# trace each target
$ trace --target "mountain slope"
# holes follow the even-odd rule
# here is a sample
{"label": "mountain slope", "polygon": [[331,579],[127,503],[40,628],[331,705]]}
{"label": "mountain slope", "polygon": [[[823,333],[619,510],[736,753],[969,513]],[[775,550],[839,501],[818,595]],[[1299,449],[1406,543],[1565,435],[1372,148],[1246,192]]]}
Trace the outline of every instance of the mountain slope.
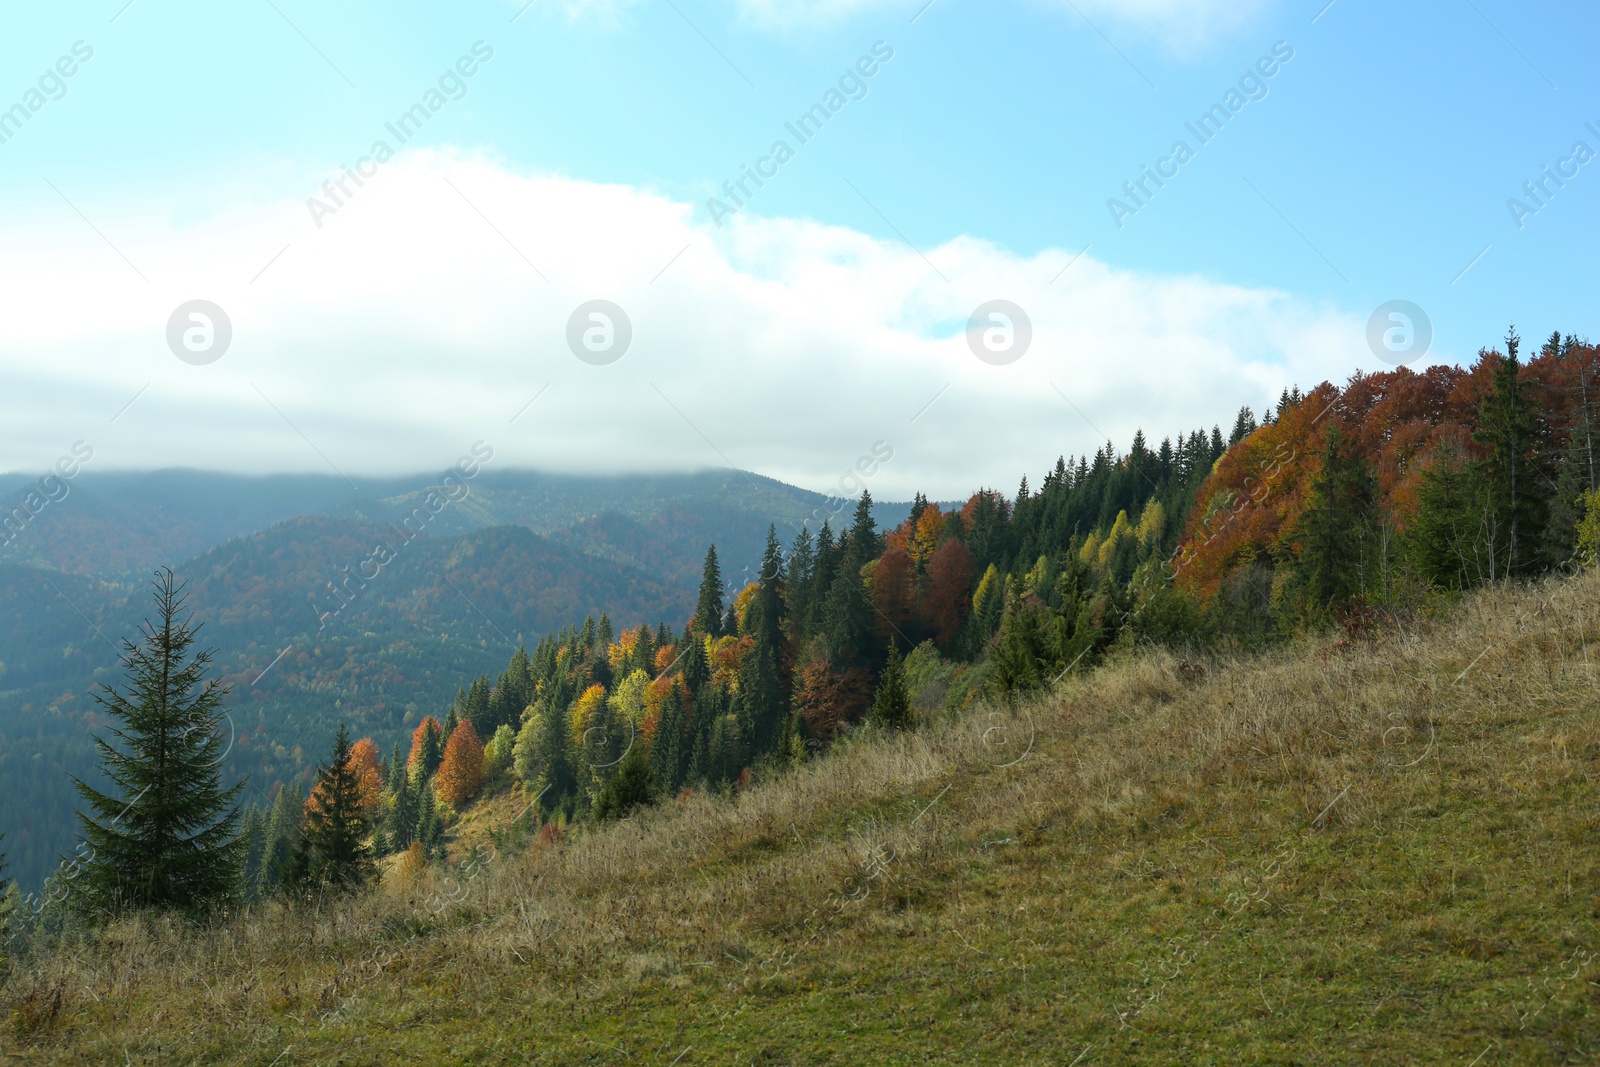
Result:
{"label": "mountain slope", "polygon": [[863,738],[731,801],[689,796],[623,823],[489,863],[463,859],[454,869],[308,913],[264,905],[208,933],[155,933],[133,921],[20,972],[7,984],[15,1037],[36,1063],[89,1059],[236,1061],[448,1062],[1165,1063],[1311,1062],[1572,1063],[1600,1052],[1600,856],[1593,844],[1599,823],[1600,719],[1592,661],[1600,635],[1600,573],[1472,595],[1451,616],[1360,644],[1319,639],[1261,659],[1193,665],[1155,654],[1112,665],[1016,712],[990,711],[899,738]]}

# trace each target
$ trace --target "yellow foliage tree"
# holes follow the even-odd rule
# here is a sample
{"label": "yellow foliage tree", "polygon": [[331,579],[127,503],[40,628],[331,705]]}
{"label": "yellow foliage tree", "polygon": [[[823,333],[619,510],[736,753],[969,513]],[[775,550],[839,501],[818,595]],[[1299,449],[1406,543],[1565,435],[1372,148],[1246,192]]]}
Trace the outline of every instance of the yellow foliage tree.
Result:
{"label": "yellow foliage tree", "polygon": [[1162,537],[1166,519],[1164,507],[1157,499],[1151,498],[1143,508],[1136,532],[1140,548],[1147,548]]}
{"label": "yellow foliage tree", "polygon": [[574,704],[571,711],[571,737],[582,737],[588,728],[595,712],[607,697],[604,686],[596,684],[587,688]]}

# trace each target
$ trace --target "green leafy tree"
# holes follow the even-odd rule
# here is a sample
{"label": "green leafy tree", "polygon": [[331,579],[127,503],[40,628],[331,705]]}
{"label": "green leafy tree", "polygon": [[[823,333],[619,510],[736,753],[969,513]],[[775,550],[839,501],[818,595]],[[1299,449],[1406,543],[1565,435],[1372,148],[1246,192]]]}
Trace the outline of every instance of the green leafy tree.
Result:
{"label": "green leafy tree", "polygon": [[103,769],[116,793],[103,793],[74,777],[74,784],[90,810],[76,813],[89,855],[71,898],[73,908],[89,913],[113,913],[146,906],[195,913],[223,904],[238,895],[241,856],[236,832],[241,813],[234,802],[244,782],[223,789],[220,769],[226,740],[219,731],[224,685],[205,676],[213,651],[193,651],[197,630],[182,613],[187,594],[169,569],[161,569],[155,576],[156,620],[143,623],[141,644],[126,641],[123,662],[128,682],[123,689],[108,686],[94,698],[118,724],[111,731],[115,744],[99,736],[95,740]]}

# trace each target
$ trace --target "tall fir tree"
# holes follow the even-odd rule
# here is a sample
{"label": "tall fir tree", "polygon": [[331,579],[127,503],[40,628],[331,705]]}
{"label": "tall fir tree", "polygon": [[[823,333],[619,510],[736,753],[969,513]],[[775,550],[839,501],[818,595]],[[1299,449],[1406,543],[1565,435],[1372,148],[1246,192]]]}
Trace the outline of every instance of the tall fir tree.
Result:
{"label": "tall fir tree", "polygon": [[116,795],[102,792],[73,777],[74,784],[90,809],[76,813],[89,858],[72,895],[73,908],[94,914],[149,907],[199,912],[234,899],[239,889],[240,850],[236,832],[241,813],[234,802],[245,782],[223,789],[221,763],[227,749],[220,731],[224,685],[205,676],[213,655],[211,649],[192,651],[198,629],[183,614],[186,587],[166,568],[157,572],[152,586],[157,618],[143,623],[141,644],[125,641],[123,664],[128,679],[124,689],[107,686],[94,698],[118,724],[110,730],[117,744],[96,736],[102,768]]}
{"label": "tall fir tree", "polygon": [[723,636],[723,580],[714,543],[707,549],[695,612],[691,627],[699,632],[714,638]]}
{"label": "tall fir tree", "polygon": [[1539,442],[1537,438],[1538,414],[1533,394],[1520,383],[1521,364],[1518,357],[1520,339],[1512,327],[1505,338],[1507,352],[1494,365],[1491,392],[1482,399],[1474,439],[1489,451],[1480,468],[1487,488],[1492,521],[1496,532],[1494,578],[1513,577],[1528,574],[1538,562],[1538,547],[1542,539],[1544,504],[1539,489]]}
{"label": "tall fir tree", "polygon": [[757,755],[762,757],[778,748],[782,725],[787,718],[788,681],[786,671],[783,561],[774,526],[769,527],[759,579],[749,604],[745,634],[753,640],[740,662],[739,687],[747,720],[747,734]]}

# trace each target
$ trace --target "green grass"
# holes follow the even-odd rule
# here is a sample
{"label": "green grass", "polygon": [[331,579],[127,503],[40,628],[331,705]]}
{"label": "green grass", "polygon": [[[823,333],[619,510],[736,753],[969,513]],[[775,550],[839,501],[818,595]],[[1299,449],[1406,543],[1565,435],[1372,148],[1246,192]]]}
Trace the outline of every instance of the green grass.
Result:
{"label": "green grass", "polygon": [[1600,689],[1587,658],[1600,650],[1600,580],[1592,573],[1561,585],[1477,594],[1443,622],[1356,648],[1316,642],[1263,659],[1216,664],[1196,683],[1161,653],[1110,666],[1013,715],[989,712],[899,738],[868,738],[728,803],[696,797],[491,867],[462,885],[432,878],[311,913],[264,907],[202,935],[129,923],[21,970],[8,982],[13,1048],[31,1063],[797,1063],[880,1064],[1588,1063],[1600,1055]]}

